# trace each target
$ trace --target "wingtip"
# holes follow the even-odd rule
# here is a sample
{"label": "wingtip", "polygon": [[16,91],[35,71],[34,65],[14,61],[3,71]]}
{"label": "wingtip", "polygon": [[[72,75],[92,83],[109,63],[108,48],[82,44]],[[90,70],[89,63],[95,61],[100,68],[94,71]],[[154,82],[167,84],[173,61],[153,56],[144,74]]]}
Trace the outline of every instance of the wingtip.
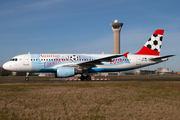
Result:
{"label": "wingtip", "polygon": [[125,56],[127,59],[127,55],[129,52],[126,53],[122,55]]}

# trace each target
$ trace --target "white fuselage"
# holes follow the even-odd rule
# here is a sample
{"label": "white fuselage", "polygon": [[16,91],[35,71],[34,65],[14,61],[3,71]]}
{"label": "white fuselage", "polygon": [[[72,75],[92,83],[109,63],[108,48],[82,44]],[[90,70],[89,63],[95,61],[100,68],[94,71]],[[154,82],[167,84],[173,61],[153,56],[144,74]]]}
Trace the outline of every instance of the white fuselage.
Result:
{"label": "white fuselage", "polygon": [[[79,63],[87,62],[88,61],[92,61],[101,58],[113,55],[111,54],[22,54],[24,55],[19,55],[12,58],[11,61],[6,62],[3,66],[3,68],[10,71],[21,72],[57,72],[57,68],[59,67],[68,65],[69,66],[78,66]],[[112,62],[103,62],[103,64],[100,64],[90,68],[88,68],[88,72],[90,73],[95,72],[114,72],[121,71],[130,70],[146,66],[158,63],[163,61],[156,61],[156,62],[149,59],[155,58],[158,56],[146,55],[142,55],[128,54],[127,57],[123,56],[115,58],[114,58]]]}

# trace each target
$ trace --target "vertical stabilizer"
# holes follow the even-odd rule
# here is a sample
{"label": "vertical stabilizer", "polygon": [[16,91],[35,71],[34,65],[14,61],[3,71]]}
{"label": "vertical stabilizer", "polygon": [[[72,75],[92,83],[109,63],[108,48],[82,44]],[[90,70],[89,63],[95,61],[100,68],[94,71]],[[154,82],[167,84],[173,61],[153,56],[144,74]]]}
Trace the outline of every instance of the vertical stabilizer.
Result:
{"label": "vertical stabilizer", "polygon": [[161,48],[162,41],[164,32],[164,30],[158,29],[158,31],[157,29],[145,44],[139,52],[138,52],[134,54],[145,55],[155,55],[159,56]]}

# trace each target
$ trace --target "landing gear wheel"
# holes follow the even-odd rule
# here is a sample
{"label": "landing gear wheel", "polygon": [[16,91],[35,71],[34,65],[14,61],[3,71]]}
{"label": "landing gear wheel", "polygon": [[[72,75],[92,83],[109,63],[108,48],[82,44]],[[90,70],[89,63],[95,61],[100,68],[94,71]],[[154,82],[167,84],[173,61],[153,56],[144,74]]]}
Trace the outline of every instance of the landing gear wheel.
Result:
{"label": "landing gear wheel", "polygon": [[85,79],[85,77],[83,75],[80,77],[81,81],[84,81]]}
{"label": "landing gear wheel", "polygon": [[91,80],[91,76],[89,75],[87,75],[86,78],[87,81],[90,81]]}
{"label": "landing gear wheel", "polygon": [[27,77],[26,76],[25,81],[29,81],[29,78]]}

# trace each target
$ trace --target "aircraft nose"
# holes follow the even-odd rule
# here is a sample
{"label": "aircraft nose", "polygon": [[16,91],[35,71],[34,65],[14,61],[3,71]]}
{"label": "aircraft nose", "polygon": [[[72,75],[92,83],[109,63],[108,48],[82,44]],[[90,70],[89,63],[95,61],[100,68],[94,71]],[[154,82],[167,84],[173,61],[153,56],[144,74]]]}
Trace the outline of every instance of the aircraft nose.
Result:
{"label": "aircraft nose", "polygon": [[8,62],[7,62],[3,64],[3,69],[8,70],[10,70],[11,66]]}

